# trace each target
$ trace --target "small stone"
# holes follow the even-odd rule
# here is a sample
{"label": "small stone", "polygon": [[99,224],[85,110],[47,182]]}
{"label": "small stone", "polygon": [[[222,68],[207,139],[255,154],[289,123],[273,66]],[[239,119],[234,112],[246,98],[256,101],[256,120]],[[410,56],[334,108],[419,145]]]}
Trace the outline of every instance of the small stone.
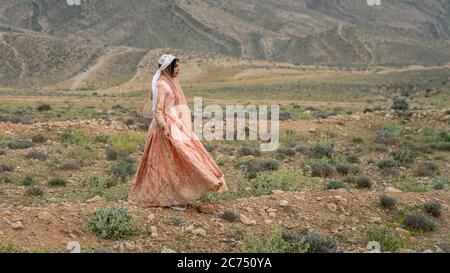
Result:
{"label": "small stone", "polygon": [[385,193],[402,193],[402,191],[397,189],[393,187],[388,187],[385,189]]}
{"label": "small stone", "polygon": [[381,247],[380,243],[375,241],[370,241],[372,242],[369,242],[367,246],[367,250],[369,250],[369,253],[381,253]]}
{"label": "small stone", "polygon": [[332,212],[336,212],[337,210],[337,205],[334,203],[328,203],[326,206],[328,210]]}
{"label": "small stone", "polygon": [[129,251],[134,251],[136,249],[136,245],[132,242],[125,242],[125,248]]}
{"label": "small stone", "polygon": [[421,253],[431,253],[429,254],[434,253],[434,251],[429,249],[427,250],[426,250],[423,252]]}
{"label": "small stone", "polygon": [[147,218],[148,221],[153,221],[155,219],[155,215],[154,214],[150,214]]}
{"label": "small stone", "polygon": [[202,237],[206,237],[206,235],[207,235],[205,230],[201,228],[199,228],[194,230],[193,229],[192,234],[197,235]]}
{"label": "small stone", "polygon": [[1,230],[0,232],[0,236],[3,236],[4,234]]}
{"label": "small stone", "polygon": [[185,231],[188,232],[192,232],[194,229],[194,225],[189,225],[191,226],[186,227]]}
{"label": "small stone", "polygon": [[11,222],[10,226],[15,230],[20,230],[24,228],[24,227],[21,221],[16,221],[18,222]]}
{"label": "small stone", "polygon": [[75,241],[72,241],[67,244],[66,251],[72,253],[81,253],[81,246],[79,242]]}
{"label": "small stone", "polygon": [[371,223],[380,224],[382,223],[382,219],[379,217],[371,217],[369,220]]}
{"label": "small stone", "polygon": [[285,208],[289,207],[290,205],[288,201],[286,200],[282,200],[279,205],[280,207]]}
{"label": "small stone", "polygon": [[96,196],[86,201],[86,203],[94,203],[103,201],[103,198],[99,196]]}
{"label": "small stone", "polygon": [[50,213],[49,213],[45,211],[41,212],[40,211],[37,215],[37,218],[42,221],[48,221],[52,218],[51,217]]}
{"label": "small stone", "polygon": [[266,219],[265,222],[265,224],[270,225],[274,222],[273,221],[269,219]]}
{"label": "small stone", "polygon": [[161,252],[162,253],[166,254],[173,253],[171,254],[176,253],[177,253],[177,252],[171,249],[167,248],[163,248]]}
{"label": "small stone", "polygon": [[242,213],[240,216],[240,220],[243,224],[248,225],[256,225],[256,221],[255,220],[251,220],[244,215]]}
{"label": "small stone", "polygon": [[157,228],[155,226],[151,226],[150,229],[151,233],[151,237],[155,238],[159,236],[158,235]]}

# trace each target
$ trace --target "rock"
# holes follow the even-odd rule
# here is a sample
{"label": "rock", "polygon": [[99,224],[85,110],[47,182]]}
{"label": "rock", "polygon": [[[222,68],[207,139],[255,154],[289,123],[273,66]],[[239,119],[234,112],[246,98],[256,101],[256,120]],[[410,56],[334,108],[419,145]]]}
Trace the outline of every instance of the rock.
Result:
{"label": "rock", "polygon": [[318,131],[314,128],[311,128],[307,130],[309,131],[307,132],[311,133],[315,133]]}
{"label": "rock", "polygon": [[94,203],[103,201],[103,198],[99,196],[96,196],[86,201],[86,203]]}
{"label": "rock", "polygon": [[434,253],[434,251],[429,249],[427,250],[426,250],[423,252],[421,253]]}
{"label": "rock", "polygon": [[37,218],[42,221],[49,221],[51,218],[51,216],[49,212],[43,211],[41,213],[40,211],[37,215]]}
{"label": "rock", "polygon": [[370,223],[380,224],[382,223],[382,219],[379,217],[370,217],[370,220],[369,218]]}
{"label": "rock", "polygon": [[155,226],[151,226],[150,229],[151,233],[151,237],[155,238],[159,236],[158,235],[157,228]]}
{"label": "rock", "polygon": [[81,246],[79,242],[75,241],[72,241],[67,244],[66,251],[72,253],[81,253]]}
{"label": "rock", "polygon": [[17,230],[22,230],[24,227],[21,221],[17,221],[15,222],[11,222],[10,225],[12,229]]}
{"label": "rock", "polygon": [[327,209],[332,212],[336,212],[337,210],[337,205],[334,203],[328,203],[326,206]]}
{"label": "rock", "polygon": [[125,248],[129,251],[134,251],[136,249],[136,245],[132,242],[125,242]]}
{"label": "rock", "polygon": [[155,215],[154,214],[150,214],[147,218],[147,220],[151,222],[152,221],[155,219]]}
{"label": "rock", "polygon": [[188,232],[192,232],[194,229],[194,225],[189,225],[191,226],[186,227],[185,231]]}
{"label": "rock", "polygon": [[244,215],[242,213],[240,216],[240,220],[243,224],[248,225],[256,225],[256,221],[255,220],[251,220]]}
{"label": "rock", "polygon": [[167,248],[163,248],[161,252],[162,253],[166,254],[173,253],[177,253],[177,252],[171,249]]}
{"label": "rock", "polygon": [[0,232],[0,236],[3,236],[4,234],[1,230]]}
{"label": "rock", "polygon": [[348,204],[348,203],[347,199],[341,196],[335,196],[334,199],[339,205],[344,206],[346,207]]}
{"label": "rock", "polygon": [[270,225],[274,222],[272,220],[268,219],[266,219],[265,222],[267,225]]}
{"label": "rock", "polygon": [[206,231],[204,229],[200,228],[194,230],[193,229],[192,234],[197,235],[202,237],[206,237]]}
{"label": "rock", "polygon": [[209,214],[214,214],[216,212],[216,208],[214,204],[212,203],[204,203],[196,207],[197,211],[202,213]]}
{"label": "rock", "polygon": [[388,187],[385,189],[385,193],[402,193],[402,191],[397,189],[393,187]]}
{"label": "rock", "polygon": [[450,115],[447,115],[443,117],[440,119],[441,122],[445,122],[450,121]]}
{"label": "rock", "polygon": [[290,205],[288,201],[286,200],[282,200],[279,205],[280,207],[285,208],[289,207]]}
{"label": "rock", "polygon": [[381,247],[380,243],[375,241],[370,241],[372,242],[369,242],[366,248],[369,252],[370,253],[381,253]]}

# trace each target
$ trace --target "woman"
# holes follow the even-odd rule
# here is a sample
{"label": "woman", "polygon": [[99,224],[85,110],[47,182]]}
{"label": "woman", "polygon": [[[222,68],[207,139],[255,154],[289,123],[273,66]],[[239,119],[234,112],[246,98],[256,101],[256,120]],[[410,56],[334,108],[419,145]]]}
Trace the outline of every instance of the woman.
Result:
{"label": "woman", "polygon": [[186,206],[201,197],[203,193],[213,191],[226,192],[227,187],[223,174],[209,154],[192,131],[191,118],[186,98],[177,79],[180,72],[179,60],[172,55],[166,53],[158,60],[159,68],[153,78],[152,84],[153,120],[150,125],[148,136],[143,153],[128,200],[131,203],[143,206],[160,206],[171,207],[177,210],[184,210]]}

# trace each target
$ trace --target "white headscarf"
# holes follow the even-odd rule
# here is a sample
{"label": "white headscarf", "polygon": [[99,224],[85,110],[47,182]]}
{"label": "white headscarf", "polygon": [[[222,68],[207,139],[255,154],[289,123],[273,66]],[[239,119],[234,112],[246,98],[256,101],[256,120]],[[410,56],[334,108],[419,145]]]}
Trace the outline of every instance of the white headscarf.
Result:
{"label": "white headscarf", "polygon": [[164,54],[159,58],[158,63],[160,66],[153,77],[152,84],[152,94],[153,100],[152,98],[153,110],[154,112],[156,108],[158,91],[157,88],[157,82],[161,75],[162,71],[166,69],[173,61],[176,57],[170,54]]}

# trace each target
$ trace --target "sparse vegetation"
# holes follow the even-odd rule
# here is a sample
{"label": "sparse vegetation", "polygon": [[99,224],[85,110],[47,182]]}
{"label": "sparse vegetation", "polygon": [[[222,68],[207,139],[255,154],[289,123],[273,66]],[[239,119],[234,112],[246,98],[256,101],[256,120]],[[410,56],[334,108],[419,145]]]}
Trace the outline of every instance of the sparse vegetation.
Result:
{"label": "sparse vegetation", "polygon": [[91,215],[89,221],[89,227],[103,239],[109,239],[116,240],[124,238],[133,235],[137,233],[137,228],[135,220],[129,215],[128,209],[124,208],[114,207],[109,207],[107,208],[100,208],[96,210],[96,212]]}

